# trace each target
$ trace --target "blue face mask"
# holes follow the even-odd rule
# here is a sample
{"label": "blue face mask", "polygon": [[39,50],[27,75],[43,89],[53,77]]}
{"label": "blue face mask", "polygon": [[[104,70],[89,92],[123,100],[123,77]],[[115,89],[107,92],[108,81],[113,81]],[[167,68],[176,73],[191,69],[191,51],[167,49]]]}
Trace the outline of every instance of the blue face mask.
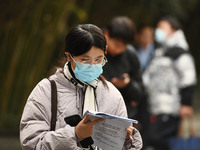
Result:
{"label": "blue face mask", "polygon": [[165,32],[165,31],[162,30],[157,28],[155,31],[155,40],[160,43],[164,43],[167,38],[167,36]]}
{"label": "blue face mask", "polygon": [[103,73],[102,64],[81,64],[80,62],[76,61],[76,66],[74,72],[76,78],[80,80],[88,83],[94,80],[99,77],[99,75]]}

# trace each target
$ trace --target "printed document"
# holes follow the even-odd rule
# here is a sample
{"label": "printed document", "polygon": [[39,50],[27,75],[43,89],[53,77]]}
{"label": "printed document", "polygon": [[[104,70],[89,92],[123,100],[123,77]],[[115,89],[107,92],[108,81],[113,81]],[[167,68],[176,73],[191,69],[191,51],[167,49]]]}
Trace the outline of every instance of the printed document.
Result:
{"label": "printed document", "polygon": [[136,123],[137,125],[138,121],[136,120],[130,119],[116,116],[104,113],[92,111],[89,110],[84,113],[90,115],[90,120],[95,120],[99,118],[105,118],[105,120],[93,126],[93,129],[92,138],[94,142],[94,145],[99,147],[103,149],[104,150],[122,150],[127,134],[126,130],[125,129],[129,127],[131,124],[132,123]]}

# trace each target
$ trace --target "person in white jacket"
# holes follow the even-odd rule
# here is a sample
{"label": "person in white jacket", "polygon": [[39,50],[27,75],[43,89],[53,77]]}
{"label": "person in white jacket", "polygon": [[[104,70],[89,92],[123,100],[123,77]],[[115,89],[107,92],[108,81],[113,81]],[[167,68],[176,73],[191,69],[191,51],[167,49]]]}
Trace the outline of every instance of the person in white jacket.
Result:
{"label": "person in white jacket", "polygon": [[170,150],[170,142],[171,138],[176,137],[179,130],[179,126],[181,119],[193,116],[193,110],[192,103],[196,85],[197,81],[195,66],[194,60],[188,49],[188,45],[178,22],[174,17],[169,16],[165,16],[160,19],[157,24],[155,34],[155,40],[161,45],[156,45],[155,49],[152,54],[148,65],[143,73],[143,79],[146,90],[148,95],[147,100],[149,105],[150,117],[149,122],[150,120],[148,136],[149,134],[148,143],[156,150]]}
{"label": "person in white jacket", "polygon": [[189,46],[187,42],[183,31],[179,22],[175,17],[171,16],[164,16],[158,21],[157,26],[155,32],[155,39],[156,41],[164,46],[169,47],[179,47],[183,49],[188,51],[189,50]]}
{"label": "person in white jacket", "polygon": [[[107,81],[101,76],[103,69],[102,69],[106,62],[105,53],[106,55],[106,41],[102,31],[97,26],[90,24],[82,24],[84,25],[79,25],[71,29],[67,35],[65,41],[65,53],[67,60],[63,68],[57,69],[56,73],[48,78],[55,81],[57,89],[57,117],[55,130],[51,131],[51,93],[51,86],[50,81],[46,78],[38,83],[29,96],[23,112],[20,124],[20,141],[23,150],[80,150],[84,147],[79,143],[92,135],[92,126],[97,123],[103,120],[101,119],[90,121],[88,120],[88,116],[83,117],[84,112],[88,109],[107,113],[123,117],[127,117],[127,112],[124,101],[120,93],[111,83]],[[127,129],[127,138],[122,149],[139,150],[142,148],[142,141],[139,131],[132,126]],[[71,126],[64,121],[64,118],[76,114],[84,118],[75,126]],[[93,145],[88,148],[102,150]]]}

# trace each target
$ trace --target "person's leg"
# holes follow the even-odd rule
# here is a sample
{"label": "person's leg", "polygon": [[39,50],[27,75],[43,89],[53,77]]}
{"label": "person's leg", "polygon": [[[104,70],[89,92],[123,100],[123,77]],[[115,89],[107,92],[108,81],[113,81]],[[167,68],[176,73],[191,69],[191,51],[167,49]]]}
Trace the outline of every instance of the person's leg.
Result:
{"label": "person's leg", "polygon": [[150,141],[151,145],[156,149],[154,150],[169,150],[169,146],[168,141],[171,137],[178,135],[177,134],[179,123],[179,117],[175,117],[170,115],[163,114],[161,115],[155,116],[151,116],[151,122],[149,131]]}
{"label": "person's leg", "polygon": [[148,104],[146,100],[147,99],[143,99],[139,104],[138,107],[138,111],[136,115],[136,119],[138,120],[139,124],[139,130],[142,137],[143,142],[143,146],[142,150],[146,150],[146,148],[148,145],[148,141],[149,123],[150,125],[149,121],[149,117]]}

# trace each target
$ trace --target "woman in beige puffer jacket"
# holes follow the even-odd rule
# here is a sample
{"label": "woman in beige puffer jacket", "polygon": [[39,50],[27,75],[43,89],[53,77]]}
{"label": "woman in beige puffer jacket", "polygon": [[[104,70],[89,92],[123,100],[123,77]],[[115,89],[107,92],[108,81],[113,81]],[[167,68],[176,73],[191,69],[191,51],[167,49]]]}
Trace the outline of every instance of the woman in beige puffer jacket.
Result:
{"label": "woman in beige puffer jacket", "polygon": [[[64,118],[76,114],[80,115],[82,118],[86,88],[91,87],[94,89],[95,104],[98,111],[107,113],[123,117],[127,117],[127,113],[123,98],[118,90],[109,82],[105,80],[100,76],[101,70],[98,74],[93,74],[96,70],[91,71],[91,75],[86,78],[79,76],[84,74],[77,71],[78,61],[80,64],[89,63],[93,66],[96,64],[105,65],[106,42],[102,32],[96,25],[87,24],[85,25],[80,25],[72,29],[66,37],[66,46],[65,51],[68,61],[65,65],[64,69],[58,69],[54,75],[50,76],[50,80],[54,80],[56,82],[58,103],[57,108],[57,118],[55,131],[50,131],[51,113],[51,86],[48,79],[44,79],[38,83],[28,98],[20,123],[20,140],[22,149],[27,150],[81,150],[80,141],[84,138],[91,136],[89,131],[87,136],[83,131],[86,130],[90,130],[87,125],[80,122],[75,128],[65,123]],[[142,146],[142,140],[139,132],[134,128],[132,128],[131,136],[124,144],[123,149],[140,150]],[[95,58],[95,63],[90,60],[91,58]],[[85,59],[86,54],[89,58]],[[98,78],[94,77],[98,75]],[[93,81],[89,81],[90,78]]]}

